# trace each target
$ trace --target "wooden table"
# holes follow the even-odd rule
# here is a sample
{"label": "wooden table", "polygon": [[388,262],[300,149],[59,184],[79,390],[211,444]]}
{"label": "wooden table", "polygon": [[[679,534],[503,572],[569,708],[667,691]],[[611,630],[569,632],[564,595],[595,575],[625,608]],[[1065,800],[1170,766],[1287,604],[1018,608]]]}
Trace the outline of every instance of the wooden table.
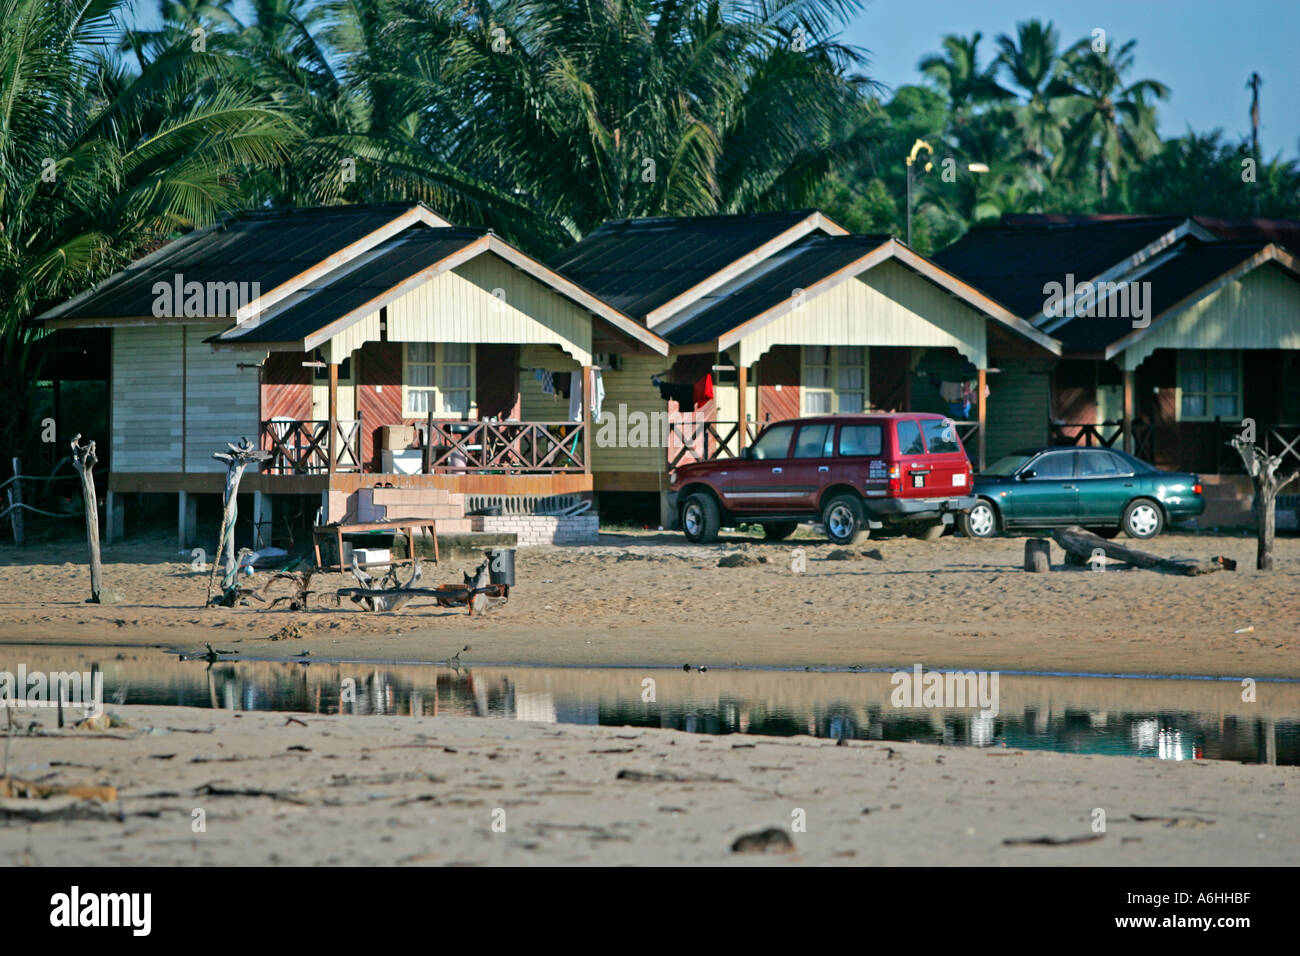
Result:
{"label": "wooden table", "polygon": [[391,522],[376,522],[349,524],[339,523],[313,527],[313,544],[317,567],[323,570],[330,570],[322,564],[320,550],[320,535],[335,534],[338,559],[338,570],[343,571],[348,569],[343,565],[343,535],[352,533],[387,530],[406,534],[408,541],[408,557],[414,561],[414,534],[417,529],[423,528],[428,530],[433,539],[434,563],[439,563],[438,542],[436,532],[436,519],[404,518]]}

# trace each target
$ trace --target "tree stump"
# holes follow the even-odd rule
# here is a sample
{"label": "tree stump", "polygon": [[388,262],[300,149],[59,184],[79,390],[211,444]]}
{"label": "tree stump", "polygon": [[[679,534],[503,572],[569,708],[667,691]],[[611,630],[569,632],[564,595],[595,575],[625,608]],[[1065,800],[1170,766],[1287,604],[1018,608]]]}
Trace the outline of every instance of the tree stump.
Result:
{"label": "tree stump", "polygon": [[1025,541],[1024,562],[1024,571],[1037,573],[1050,572],[1051,568],[1050,555],[1050,541],[1043,538],[1030,538]]}

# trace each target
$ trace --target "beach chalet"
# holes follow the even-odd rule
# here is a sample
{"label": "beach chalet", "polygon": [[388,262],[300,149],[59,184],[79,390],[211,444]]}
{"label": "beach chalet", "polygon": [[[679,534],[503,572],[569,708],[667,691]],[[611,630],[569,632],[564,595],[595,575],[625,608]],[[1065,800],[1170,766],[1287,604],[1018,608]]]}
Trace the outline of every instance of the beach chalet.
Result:
{"label": "beach chalet", "polygon": [[[875,409],[933,411],[952,415],[976,464],[1020,441],[1001,426],[1017,417],[1019,362],[1050,364],[1060,356],[1058,341],[890,236],[852,236],[816,211],[785,214],[633,220],[605,224],[550,262],[560,271],[639,320],[671,344],[671,367],[662,370],[662,387],[651,384],[652,359],[627,381],[637,401],[662,408],[666,396],[670,413],[668,447],[626,458],[618,469],[597,474],[597,489],[664,491],[671,468],[684,461],[734,456],[770,421],[799,416]],[[702,397],[697,386],[705,376],[711,380]],[[1000,367],[1000,379],[990,380],[989,370]]]}
{"label": "beach chalet", "polygon": [[106,525],[112,538],[123,534],[123,495],[161,492],[177,494],[181,545],[188,548],[194,535],[196,495],[221,493],[225,468],[212,454],[245,436],[270,454],[259,473],[247,472],[240,488],[252,494],[257,540],[269,543],[275,501],[309,495],[321,523],[419,516],[439,517],[439,531],[470,531],[463,510],[475,500],[529,502],[589,497],[593,487],[592,419],[601,391],[601,365],[664,361],[669,345],[655,333],[486,230],[454,227],[421,204],[382,204],[244,213],[179,238],[41,318],[56,328],[106,328],[111,366],[111,454]]}
{"label": "beach chalet", "polygon": [[[997,226],[974,229],[934,259],[1063,344],[1060,359],[1022,363],[1024,394],[1012,430],[1024,445],[1069,444],[1118,446],[1160,467],[1201,473],[1206,490],[1207,510],[1202,526],[1249,523],[1252,488],[1229,441],[1251,421],[1260,445],[1300,465],[1300,268],[1293,250],[1300,247],[1300,222],[1272,220],[1231,220],[1203,217],[1006,215]],[[1294,501],[1288,498],[1280,510],[1280,527],[1291,523]]]}

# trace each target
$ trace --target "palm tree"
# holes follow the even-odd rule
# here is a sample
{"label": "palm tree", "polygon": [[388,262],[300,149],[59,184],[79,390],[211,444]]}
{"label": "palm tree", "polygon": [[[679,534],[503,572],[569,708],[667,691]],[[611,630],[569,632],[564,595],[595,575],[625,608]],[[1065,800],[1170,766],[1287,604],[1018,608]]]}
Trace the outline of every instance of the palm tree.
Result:
{"label": "palm tree", "polygon": [[1052,23],[1032,19],[1017,24],[1016,37],[1000,34],[998,63],[1018,89],[1023,93],[1024,101],[1017,111],[1017,122],[1024,140],[1025,163],[1033,177],[1036,188],[1040,188],[1049,157],[1060,151],[1065,122],[1060,109],[1059,97],[1072,91],[1062,78],[1064,63],[1058,50],[1059,36]]}
{"label": "palm tree", "polygon": [[924,56],[918,64],[919,70],[934,82],[948,99],[952,125],[959,127],[968,121],[974,108],[985,104],[1003,102],[1013,95],[999,85],[996,78],[997,61],[981,68],[979,61],[978,46],[982,39],[982,33],[977,31],[969,37],[949,34],[942,38],[943,53]]}
{"label": "palm tree", "polygon": [[1069,170],[1081,169],[1091,159],[1102,202],[1107,200],[1110,183],[1118,182],[1121,172],[1157,151],[1160,145],[1156,127],[1155,99],[1165,99],[1169,93],[1168,86],[1149,78],[1126,83],[1125,78],[1133,69],[1135,40],[1131,40],[1112,52],[1108,47],[1103,53],[1093,49],[1091,41],[1083,39],[1068,51],[1065,58],[1069,92],[1063,101],[1070,121],[1065,138],[1066,147],[1060,158],[1062,168]]}
{"label": "palm tree", "polygon": [[151,246],[181,231],[213,222],[220,213],[243,205],[238,172],[249,165],[271,166],[283,160],[295,133],[288,119],[243,82],[239,62],[217,52],[195,55],[188,40],[157,48],[133,74],[112,53],[125,0],[0,0],[0,205],[0,373],[8,384],[6,407],[0,411],[0,445],[18,450],[31,441],[30,420],[24,416],[27,389],[37,372],[28,366],[32,344],[45,333],[28,320],[46,306],[80,291]]}
{"label": "palm tree", "polygon": [[431,158],[475,182],[496,184],[553,229],[552,244],[570,240],[610,217],[779,209],[808,202],[836,158],[860,148],[859,125],[844,120],[862,113],[865,81],[848,73],[862,62],[859,52],[832,42],[827,31],[839,15],[858,8],[858,0],[816,0],[785,7],[756,3],[721,6],[711,0],[622,0],[508,0],[496,6],[452,0],[396,0],[397,17],[385,38],[410,55],[369,57],[355,68],[371,84],[398,91],[418,125],[410,134]]}

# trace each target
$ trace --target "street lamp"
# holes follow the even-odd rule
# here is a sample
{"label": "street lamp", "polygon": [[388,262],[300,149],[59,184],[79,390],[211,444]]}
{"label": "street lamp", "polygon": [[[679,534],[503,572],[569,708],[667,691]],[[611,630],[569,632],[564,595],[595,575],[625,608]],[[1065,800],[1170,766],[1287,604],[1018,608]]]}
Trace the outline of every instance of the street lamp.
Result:
{"label": "street lamp", "polygon": [[[913,166],[921,150],[925,150],[932,159],[934,151],[929,144],[918,138],[914,143],[906,160],[906,237],[907,245],[911,247],[912,194],[913,172]],[[923,169],[928,173],[934,165],[928,158]]]}
{"label": "street lamp", "polygon": [[[932,147],[926,142],[918,138],[914,143],[906,160],[907,181],[906,186],[906,223],[907,232],[906,237],[907,245],[911,247],[911,234],[913,179],[913,168],[922,150],[926,151],[932,159],[934,154]],[[966,164],[967,170],[973,173],[989,173],[988,164],[976,162]],[[933,167],[931,159],[927,159],[923,168],[924,172],[929,173]]]}

